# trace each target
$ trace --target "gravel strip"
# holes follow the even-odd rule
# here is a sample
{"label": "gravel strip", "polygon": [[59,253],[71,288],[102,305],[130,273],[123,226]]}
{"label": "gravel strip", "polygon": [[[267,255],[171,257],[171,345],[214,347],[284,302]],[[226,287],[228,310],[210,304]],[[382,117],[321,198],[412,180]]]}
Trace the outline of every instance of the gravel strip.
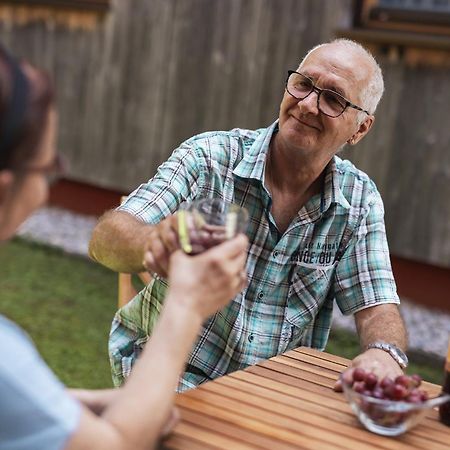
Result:
{"label": "gravel strip", "polygon": [[[61,248],[69,253],[87,257],[88,243],[97,218],[73,213],[59,208],[47,207],[39,210],[26,221],[19,231],[19,235],[27,239]],[[444,358],[447,353],[447,348],[450,331],[450,314],[438,310],[426,308],[415,304],[403,298],[400,308],[408,330],[410,346],[411,350],[419,351],[434,357]],[[344,316],[340,312],[338,308],[334,308],[333,319],[334,326],[356,332],[353,318]]]}
{"label": "gravel strip", "polygon": [[46,207],[38,210],[22,225],[18,233],[19,236],[37,242],[46,244],[60,248],[69,253],[87,257],[88,251],[88,245],[92,231],[97,221],[97,217],[75,214],[65,210],[57,208]]}

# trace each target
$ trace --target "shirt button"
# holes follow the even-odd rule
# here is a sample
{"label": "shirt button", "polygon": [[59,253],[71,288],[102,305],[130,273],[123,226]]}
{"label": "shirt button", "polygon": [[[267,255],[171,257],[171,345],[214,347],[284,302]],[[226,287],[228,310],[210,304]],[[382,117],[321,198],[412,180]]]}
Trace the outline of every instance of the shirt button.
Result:
{"label": "shirt button", "polygon": [[261,290],[258,294],[258,298],[261,299],[264,297],[264,294]]}
{"label": "shirt button", "polygon": [[254,338],[254,335],[250,334],[248,337],[248,341],[251,342],[253,342]]}
{"label": "shirt button", "polygon": [[279,253],[279,251],[275,250],[273,253],[273,257],[276,258],[278,257]]}

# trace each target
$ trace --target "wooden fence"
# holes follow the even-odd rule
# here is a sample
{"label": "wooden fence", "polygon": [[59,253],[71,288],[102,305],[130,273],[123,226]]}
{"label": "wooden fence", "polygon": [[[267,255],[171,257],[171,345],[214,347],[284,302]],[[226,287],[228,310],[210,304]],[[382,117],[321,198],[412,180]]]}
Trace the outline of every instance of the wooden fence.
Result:
{"label": "wooden fence", "polygon": [[[110,12],[94,21],[73,19],[66,24],[49,14],[46,20],[17,19],[10,10],[0,15],[0,39],[17,53],[48,69],[56,80],[60,113],[60,147],[71,162],[70,178],[104,187],[127,191],[149,178],[179,143],[196,133],[208,130],[267,126],[276,118],[287,69],[295,67],[305,52],[314,45],[334,37],[336,29],[351,24],[352,0],[112,0]],[[387,90],[378,112],[376,126],[369,136],[355,148],[343,152],[376,181],[384,197],[391,250],[396,255],[450,267],[450,133],[448,109],[450,102],[450,77],[448,68],[411,68],[380,55],[379,60],[385,72]]]}

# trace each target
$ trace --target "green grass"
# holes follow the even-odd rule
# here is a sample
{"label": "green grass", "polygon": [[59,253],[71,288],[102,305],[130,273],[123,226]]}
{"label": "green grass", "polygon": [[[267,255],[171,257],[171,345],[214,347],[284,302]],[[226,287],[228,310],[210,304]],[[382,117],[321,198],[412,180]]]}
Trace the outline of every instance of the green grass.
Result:
{"label": "green grass", "polygon": [[18,240],[14,240],[0,247],[0,295],[1,313],[21,325],[31,336],[43,357],[64,383],[71,387],[84,387],[95,388],[112,386],[111,382],[107,352],[107,340],[112,317],[116,309],[117,283],[115,274],[90,261],[78,257],[68,256],[59,250]]}
{"label": "green grass", "polygon": [[[32,337],[43,357],[64,383],[71,387],[101,388],[111,386],[111,382],[107,350],[108,334],[112,318],[116,308],[117,284],[117,275],[86,259],[72,256],[52,248],[19,240],[15,240],[0,247],[0,265],[1,269],[0,284],[0,312],[21,325]],[[351,333],[339,330],[334,330],[326,351],[349,358],[356,356],[359,351],[358,339]],[[418,360],[411,355],[412,363],[408,373],[419,373],[424,379],[440,384],[442,380],[442,365],[426,358]]]}

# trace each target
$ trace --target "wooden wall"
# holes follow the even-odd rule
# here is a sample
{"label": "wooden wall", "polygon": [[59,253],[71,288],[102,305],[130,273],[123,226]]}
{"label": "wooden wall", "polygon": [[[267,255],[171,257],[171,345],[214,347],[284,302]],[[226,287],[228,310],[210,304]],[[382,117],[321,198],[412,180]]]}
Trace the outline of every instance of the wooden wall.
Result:
{"label": "wooden wall", "polygon": [[[127,191],[149,178],[180,142],[196,133],[208,130],[266,126],[276,118],[287,69],[296,67],[301,57],[310,47],[333,37],[336,29],[351,22],[351,0],[111,0],[111,11],[92,26],[79,26],[72,21],[69,26],[52,19],[17,23],[13,14],[0,16],[0,38],[17,53],[48,69],[55,76],[61,120],[59,145],[71,162],[70,178],[102,187]],[[377,182],[385,200],[387,225],[391,250],[396,255],[450,268],[450,133],[448,107],[450,103],[450,69],[408,67],[381,55],[379,59],[385,72],[387,91],[378,111],[376,126],[369,136],[355,148],[343,152]]]}
{"label": "wooden wall", "polygon": [[376,181],[384,200],[386,212],[386,222],[391,250],[396,255],[450,268],[450,70],[446,68],[408,67],[402,64],[389,62],[388,58],[378,57],[384,71],[386,92],[377,111],[375,127],[359,145],[343,153]]}

